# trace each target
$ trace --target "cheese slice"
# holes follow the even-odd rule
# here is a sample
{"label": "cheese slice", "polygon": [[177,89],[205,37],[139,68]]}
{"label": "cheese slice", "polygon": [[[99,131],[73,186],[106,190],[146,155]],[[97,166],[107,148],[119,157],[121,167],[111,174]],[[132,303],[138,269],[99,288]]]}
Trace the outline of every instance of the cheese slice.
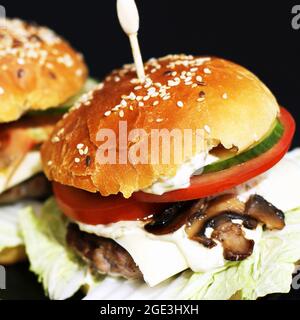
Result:
{"label": "cheese slice", "polygon": [[18,166],[12,174],[10,174],[10,170],[6,169],[0,171],[0,194],[7,190],[32,177],[36,174],[42,171],[42,167],[40,155],[40,151],[29,151]]}

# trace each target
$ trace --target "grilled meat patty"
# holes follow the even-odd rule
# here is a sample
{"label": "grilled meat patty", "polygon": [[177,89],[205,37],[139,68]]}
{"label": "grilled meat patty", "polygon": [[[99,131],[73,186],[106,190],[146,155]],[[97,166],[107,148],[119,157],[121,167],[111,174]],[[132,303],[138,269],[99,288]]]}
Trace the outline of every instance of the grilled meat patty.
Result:
{"label": "grilled meat patty", "polygon": [[22,200],[29,199],[44,199],[51,195],[51,184],[46,178],[44,174],[39,174],[17,185],[6,191],[0,195],[0,205],[12,203]]}
{"label": "grilled meat patty", "polygon": [[91,234],[81,231],[76,224],[69,224],[67,232],[67,242],[70,247],[75,250],[76,253],[89,264],[93,271],[95,271],[101,274],[117,275],[122,276],[128,279],[142,279],[142,274],[132,258],[128,252],[116,242],[114,240]]}

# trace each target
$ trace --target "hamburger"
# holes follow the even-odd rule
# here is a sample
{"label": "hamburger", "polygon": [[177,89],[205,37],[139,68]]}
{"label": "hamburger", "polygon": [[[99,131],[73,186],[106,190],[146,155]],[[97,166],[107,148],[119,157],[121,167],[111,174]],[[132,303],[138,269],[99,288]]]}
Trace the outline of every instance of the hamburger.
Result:
{"label": "hamburger", "polygon": [[[21,227],[32,269],[38,276],[50,298],[63,299],[70,297],[82,286],[89,287],[86,299],[155,299],[159,298],[176,299],[254,299],[272,293],[289,291],[295,266],[300,258],[300,243],[299,150],[287,155],[295,130],[295,121],[287,110],[280,107],[269,89],[251,72],[234,63],[216,57],[197,57],[190,55],[170,55],[162,58],[149,60],[145,65],[146,79],[142,84],[136,77],[135,69],[131,64],[112,72],[99,86],[80,101],[57,123],[50,137],[41,148],[42,161],[45,174],[52,183],[54,195],[38,213],[31,208],[21,211]],[[169,159],[163,158],[166,150]]]}
{"label": "hamburger", "polygon": [[49,196],[51,189],[47,180],[43,174],[39,151],[42,143],[49,137],[54,125],[69,106],[73,104],[76,96],[91,87],[93,81],[87,81],[87,68],[81,55],[77,52],[64,40],[48,29],[16,19],[0,19],[0,40],[0,206],[0,264],[11,264],[21,260],[25,257],[22,238],[19,232],[17,212],[19,208],[28,204],[28,200],[44,199]]}

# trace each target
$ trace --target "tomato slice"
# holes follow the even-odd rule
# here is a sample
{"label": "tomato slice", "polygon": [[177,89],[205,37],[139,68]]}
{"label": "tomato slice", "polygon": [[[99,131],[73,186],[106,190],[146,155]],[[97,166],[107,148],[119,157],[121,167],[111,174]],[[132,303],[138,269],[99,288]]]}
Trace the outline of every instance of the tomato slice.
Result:
{"label": "tomato slice", "polygon": [[93,225],[102,224],[107,224],[120,221],[125,221],[145,219],[146,217],[159,212],[167,205],[153,203],[139,202],[132,198],[126,199],[120,195],[114,195],[106,197],[100,196],[99,193],[91,193],[83,190],[53,182],[53,189],[55,196],[58,205],[65,215],[74,220],[84,223]]}
{"label": "tomato slice", "polygon": [[222,171],[195,176],[191,178],[191,185],[187,188],[168,192],[162,195],[157,195],[141,192],[135,192],[133,196],[137,201],[154,202],[169,202],[182,201],[206,197],[225,191],[243,183],[259,175],[268,170],[281,160],[288,151],[294,135],[296,126],[295,121],[290,113],[286,109],[282,108],[279,118],[284,127],[284,133],[281,139],[273,148],[254,159],[228,169]]}
{"label": "tomato slice", "polygon": [[[25,117],[17,121],[0,125],[0,169],[8,169],[14,171],[26,154],[35,147],[42,143],[45,137],[49,136],[55,124],[59,119],[56,117],[36,117],[32,118],[28,117]],[[40,138],[34,137],[30,130],[34,129],[39,129],[43,131],[44,135]]]}

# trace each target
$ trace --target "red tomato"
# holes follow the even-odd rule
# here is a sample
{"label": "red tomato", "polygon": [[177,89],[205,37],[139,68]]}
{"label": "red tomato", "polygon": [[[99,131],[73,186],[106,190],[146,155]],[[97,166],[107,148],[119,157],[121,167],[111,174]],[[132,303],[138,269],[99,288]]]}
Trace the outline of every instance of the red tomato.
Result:
{"label": "red tomato", "polygon": [[182,201],[206,197],[225,191],[243,183],[259,175],[273,167],[277,163],[280,161],[287,152],[291,144],[295,131],[295,122],[291,114],[286,109],[281,108],[280,120],[283,125],[285,130],[283,135],[279,142],[271,149],[258,157],[236,166],[222,171],[195,176],[191,178],[191,185],[187,188],[168,192],[162,195],[155,195],[142,192],[138,192],[133,195],[134,198],[139,201],[152,202],[169,202]]}
{"label": "red tomato", "polygon": [[29,151],[43,142],[42,139],[36,140],[30,133],[30,129],[43,129],[45,134],[49,135],[58,119],[57,117],[46,117],[40,116],[38,117],[25,117],[17,121],[0,125],[0,168],[6,168],[10,167],[13,171],[15,168]]}
{"label": "red tomato", "polygon": [[137,201],[132,198],[126,199],[120,195],[114,195],[106,197],[99,196],[99,193],[92,193],[72,187],[62,185],[55,182],[53,184],[53,189],[56,199],[58,205],[65,215],[66,215],[72,219],[80,222],[93,225],[100,224],[107,224],[120,221],[136,220],[145,218],[153,214],[160,212],[166,205],[159,204],[140,202]]}

